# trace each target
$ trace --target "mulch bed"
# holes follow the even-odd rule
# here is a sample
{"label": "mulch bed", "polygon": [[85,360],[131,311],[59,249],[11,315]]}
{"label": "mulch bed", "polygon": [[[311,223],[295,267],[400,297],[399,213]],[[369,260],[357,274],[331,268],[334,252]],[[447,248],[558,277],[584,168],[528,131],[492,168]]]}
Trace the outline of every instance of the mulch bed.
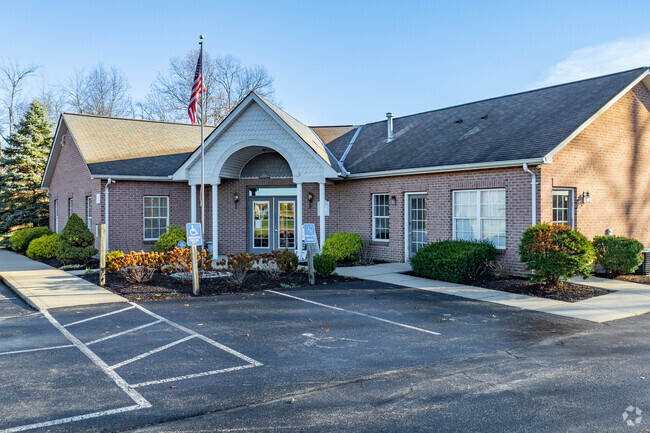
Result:
{"label": "mulch bed", "polygon": [[[156,272],[151,280],[147,283],[134,285],[126,281],[119,273],[107,273],[105,288],[132,301],[160,300],[169,299],[189,299],[193,297],[191,284],[183,283],[172,277]],[[227,294],[306,286],[308,285],[308,277],[306,272],[299,271],[292,274],[276,280],[269,279],[263,272],[251,271],[241,287],[228,283],[225,278],[208,278],[200,280],[200,296],[211,296]],[[331,275],[327,277],[316,276],[316,285],[331,284],[357,280],[353,278]],[[99,273],[81,275],[80,277],[95,284],[99,284]]]}
{"label": "mulch bed", "polygon": [[[523,277],[510,277],[500,278],[492,276],[481,276],[480,278],[468,280],[464,284],[500,291],[568,302],[576,302],[607,294],[612,292],[607,290],[570,283],[565,283],[560,286],[552,286],[545,283],[535,282]],[[413,271],[406,272],[406,274],[416,276]]]}
{"label": "mulch bed", "polygon": [[360,263],[359,261],[353,260],[347,260],[345,261],[337,262],[337,267],[346,267],[365,266],[381,264],[389,263],[388,261],[380,260],[370,260],[369,262],[365,263]]}
{"label": "mulch bed", "polygon": [[625,281],[642,284],[646,284],[650,285],[650,276],[640,275],[635,275],[631,274],[629,275],[622,275],[615,278],[615,279]]}

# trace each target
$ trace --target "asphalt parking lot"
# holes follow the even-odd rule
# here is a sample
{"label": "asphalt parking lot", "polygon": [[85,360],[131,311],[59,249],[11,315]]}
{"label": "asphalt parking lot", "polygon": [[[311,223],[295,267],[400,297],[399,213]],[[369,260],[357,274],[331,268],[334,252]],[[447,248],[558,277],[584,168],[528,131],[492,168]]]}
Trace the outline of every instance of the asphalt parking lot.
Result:
{"label": "asphalt parking lot", "polygon": [[[650,395],[647,377],[650,358],[648,315],[604,325],[379,283],[360,281],[340,285],[221,296],[213,298],[56,309],[41,315],[15,299],[0,300],[0,432],[33,431],[257,431],[643,431],[643,421],[630,427],[620,418],[629,404],[650,411]],[[0,284],[0,296],[14,297]]]}

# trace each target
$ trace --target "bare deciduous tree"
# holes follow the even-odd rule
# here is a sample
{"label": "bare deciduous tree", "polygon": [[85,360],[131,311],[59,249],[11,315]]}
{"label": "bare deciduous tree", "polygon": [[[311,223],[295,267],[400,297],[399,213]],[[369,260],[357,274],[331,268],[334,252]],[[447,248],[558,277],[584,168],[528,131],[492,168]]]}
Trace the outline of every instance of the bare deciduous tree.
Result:
{"label": "bare deciduous tree", "polygon": [[108,69],[101,63],[89,70],[76,71],[62,88],[67,103],[70,108],[78,113],[99,115],[113,117],[126,116],[134,114],[128,91],[130,87],[127,77],[118,69],[114,67]]}
{"label": "bare deciduous tree", "polygon": [[[40,66],[36,65],[22,66],[15,60],[5,61],[0,63],[0,90],[2,90],[2,103],[7,112],[2,116],[3,123],[7,125],[6,133],[4,128],[0,126],[0,136],[6,143],[13,131],[14,122],[17,116],[17,108],[21,104],[20,95],[24,80],[34,75]],[[2,146],[0,141],[0,157],[2,154]]]}
{"label": "bare deciduous tree", "polygon": [[[204,52],[204,100],[206,112],[206,124],[215,125],[225,118],[230,111],[252,91],[256,91],[263,96],[273,96],[273,79],[265,68],[260,65],[245,66],[238,58],[231,56],[213,58]],[[188,52],[185,57],[171,57],[169,68],[166,73],[159,73],[151,87],[151,92],[145,99],[137,104],[141,111],[141,117],[154,120],[181,121],[188,121],[187,109],[199,51]]]}

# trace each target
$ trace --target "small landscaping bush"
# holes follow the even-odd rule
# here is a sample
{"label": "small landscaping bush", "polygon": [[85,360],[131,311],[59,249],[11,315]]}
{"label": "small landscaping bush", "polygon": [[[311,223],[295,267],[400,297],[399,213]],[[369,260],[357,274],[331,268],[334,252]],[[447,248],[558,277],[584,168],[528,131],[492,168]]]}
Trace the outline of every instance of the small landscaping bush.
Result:
{"label": "small landscaping bush", "polygon": [[328,276],[332,274],[335,270],[337,266],[337,262],[335,258],[330,255],[326,254],[318,254],[320,255],[315,255],[313,259],[314,269],[317,274],[321,276]]}
{"label": "small landscaping bush", "polygon": [[561,284],[560,278],[569,279],[581,274],[585,279],[592,273],[595,254],[592,243],[583,235],[569,226],[561,224],[551,224],[543,223],[529,228],[524,231],[519,249],[521,261],[526,264],[527,270],[535,270],[532,279],[536,281],[545,281],[551,285]]}
{"label": "small landscaping bush", "polygon": [[496,258],[496,249],[491,243],[482,241],[449,240],[432,243],[422,248],[411,258],[410,263],[415,274],[427,278],[456,283],[460,283],[467,279],[476,275]]}
{"label": "small landscaping bush", "polygon": [[363,246],[363,242],[359,234],[355,233],[341,232],[330,234],[325,241],[322,250],[322,254],[326,254],[334,257],[337,262],[340,262],[348,260],[356,260],[357,254]]}
{"label": "small landscaping bush", "polygon": [[84,263],[99,251],[94,246],[95,237],[89,229],[86,224],[78,215],[73,213],[69,218],[60,236],[60,240],[56,258],[62,262],[67,264],[74,263]]}
{"label": "small landscaping bush", "polygon": [[50,259],[55,257],[59,246],[59,235],[55,234],[46,235],[39,237],[31,241],[25,255],[35,260]]}
{"label": "small landscaping bush", "polygon": [[609,274],[616,276],[624,274],[632,273],[640,266],[643,261],[643,257],[642,252],[644,247],[642,243],[634,239],[617,236],[596,236],[593,243],[596,254],[597,260]]}
{"label": "small landscaping bush", "polygon": [[229,279],[234,285],[241,286],[247,277],[249,272],[255,264],[257,259],[254,253],[243,252],[236,254],[229,254],[227,262],[227,271],[231,273]]}
{"label": "small landscaping bush", "polygon": [[107,270],[112,267],[111,266],[115,260],[125,255],[124,251],[118,250],[113,250],[115,251],[110,251],[106,256],[106,266]]}
{"label": "small landscaping bush", "polygon": [[284,251],[274,251],[273,253],[277,267],[283,275],[287,275],[292,273],[296,271],[298,267],[298,258],[296,254],[285,249]]}
{"label": "small landscaping bush", "polygon": [[186,230],[180,226],[172,224],[173,225],[167,226],[166,230],[159,238],[156,242],[153,248],[153,251],[158,252],[163,252],[170,251],[177,247],[178,242],[182,240],[187,242],[186,235]]}
{"label": "small landscaping bush", "polygon": [[45,235],[48,235],[52,233],[47,227],[31,227],[27,228],[21,229],[11,235],[9,240],[11,245],[12,249],[17,252],[24,252],[28,247],[31,241]]}

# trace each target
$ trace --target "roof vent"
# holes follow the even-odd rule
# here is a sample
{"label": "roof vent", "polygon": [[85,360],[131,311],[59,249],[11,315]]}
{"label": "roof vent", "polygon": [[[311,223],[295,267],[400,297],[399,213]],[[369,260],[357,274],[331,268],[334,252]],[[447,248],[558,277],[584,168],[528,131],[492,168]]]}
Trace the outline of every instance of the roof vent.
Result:
{"label": "roof vent", "polygon": [[393,120],[393,114],[392,112],[388,112],[387,114],[386,112],[387,122],[387,137],[388,141],[390,141],[394,139]]}

